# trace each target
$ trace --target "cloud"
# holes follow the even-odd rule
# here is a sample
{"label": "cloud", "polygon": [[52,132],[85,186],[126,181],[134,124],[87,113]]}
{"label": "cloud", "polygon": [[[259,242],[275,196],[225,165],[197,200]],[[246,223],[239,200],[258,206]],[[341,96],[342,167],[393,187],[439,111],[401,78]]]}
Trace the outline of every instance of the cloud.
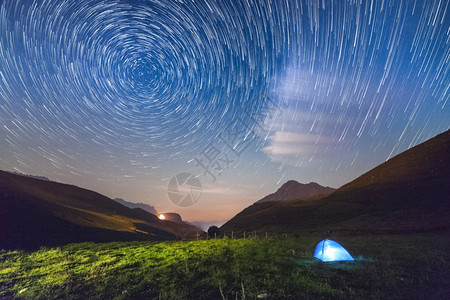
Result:
{"label": "cloud", "polygon": [[330,149],[337,145],[340,133],[345,132],[352,120],[347,114],[354,111],[355,107],[342,100],[336,105],[336,99],[341,99],[339,92],[339,80],[335,82],[335,78],[330,77],[327,73],[321,73],[313,74],[306,69],[292,66],[274,75],[271,81],[270,96],[280,109],[280,113],[271,118],[266,119],[264,129],[260,135],[265,134],[266,143],[263,152],[267,154],[271,160],[298,166],[303,160],[322,159]]}
{"label": "cloud", "polygon": [[298,160],[301,155],[313,155],[333,142],[331,138],[319,135],[281,131],[277,131],[269,137],[270,144],[262,149],[273,161],[287,161]]}
{"label": "cloud", "polygon": [[203,189],[202,193],[206,194],[219,195],[232,195],[236,196],[240,194],[238,190],[232,188],[234,187],[231,186],[225,187],[210,185],[205,185],[203,188]]}

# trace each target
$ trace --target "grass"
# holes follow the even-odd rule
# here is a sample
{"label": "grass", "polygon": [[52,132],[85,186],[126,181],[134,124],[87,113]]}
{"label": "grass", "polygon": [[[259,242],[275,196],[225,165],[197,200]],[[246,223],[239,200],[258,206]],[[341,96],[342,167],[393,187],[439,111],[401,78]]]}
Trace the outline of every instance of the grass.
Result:
{"label": "grass", "polygon": [[34,252],[12,251],[0,251],[0,298],[50,299],[254,299],[266,293],[268,299],[331,298],[346,299],[427,298],[431,299],[448,298],[450,290],[448,284],[450,277],[450,239],[448,235],[424,234],[420,235],[347,237],[336,238],[357,260],[353,263],[342,263],[324,264],[312,259],[314,248],[320,238],[309,236],[302,237],[245,239],[228,239],[182,242],[121,242],[97,244],[93,243],[70,244],[61,248],[42,249]]}

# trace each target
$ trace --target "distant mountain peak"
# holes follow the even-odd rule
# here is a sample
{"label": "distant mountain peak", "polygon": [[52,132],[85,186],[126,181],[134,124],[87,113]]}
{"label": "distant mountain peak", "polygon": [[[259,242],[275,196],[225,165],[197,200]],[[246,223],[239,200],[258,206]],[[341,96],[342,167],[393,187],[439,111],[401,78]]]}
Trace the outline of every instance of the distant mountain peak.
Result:
{"label": "distant mountain peak", "polygon": [[154,215],[158,215],[158,214],[154,206],[149,205],[144,203],[138,203],[130,202],[120,198],[115,198],[113,200],[129,208],[133,208],[132,209],[136,208],[140,208]]}
{"label": "distant mountain peak", "polygon": [[160,216],[164,216],[164,220],[166,220],[182,224],[183,223],[184,223],[180,214],[171,212],[165,212],[158,215]]}
{"label": "distant mountain peak", "polygon": [[282,184],[281,188],[285,187],[285,188],[290,186],[297,185],[302,185],[304,184],[297,182],[299,181],[294,180],[290,180],[288,181],[283,184]]}
{"label": "distant mountain peak", "polygon": [[300,183],[295,180],[289,180],[280,187],[276,192],[269,195],[256,202],[256,203],[260,203],[274,201],[281,201],[297,199],[305,199],[321,195],[325,196],[330,194],[336,190],[336,189],[329,187],[325,187],[315,182],[311,182],[306,184]]}
{"label": "distant mountain peak", "polygon": [[283,185],[298,184],[299,184],[299,182],[295,180],[288,180],[288,181],[283,184]]}

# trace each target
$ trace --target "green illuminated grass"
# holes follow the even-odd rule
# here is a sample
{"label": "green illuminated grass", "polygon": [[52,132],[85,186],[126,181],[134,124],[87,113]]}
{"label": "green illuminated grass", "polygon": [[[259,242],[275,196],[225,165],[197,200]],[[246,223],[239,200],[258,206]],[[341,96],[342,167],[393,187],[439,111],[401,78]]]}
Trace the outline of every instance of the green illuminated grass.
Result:
{"label": "green illuminated grass", "polygon": [[123,242],[99,244],[89,243],[71,244],[61,248],[43,249],[30,253],[18,251],[0,251],[0,298],[49,299],[200,299],[255,299],[258,295],[267,294],[267,299],[332,298],[350,299],[373,298],[445,298],[450,290],[448,285],[450,269],[450,238],[446,235],[344,237],[336,238],[358,259],[353,263],[323,264],[312,259],[315,244],[321,239],[317,237],[265,239],[227,239],[185,242]]}

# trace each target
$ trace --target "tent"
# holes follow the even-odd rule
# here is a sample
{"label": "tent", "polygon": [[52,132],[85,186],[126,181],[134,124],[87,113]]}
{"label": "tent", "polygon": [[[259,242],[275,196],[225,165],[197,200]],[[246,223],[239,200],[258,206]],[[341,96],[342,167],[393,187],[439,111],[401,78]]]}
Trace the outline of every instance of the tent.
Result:
{"label": "tent", "polygon": [[319,242],[315,249],[314,257],[324,262],[348,261],[354,261],[354,259],[345,248],[335,241],[326,239]]}

